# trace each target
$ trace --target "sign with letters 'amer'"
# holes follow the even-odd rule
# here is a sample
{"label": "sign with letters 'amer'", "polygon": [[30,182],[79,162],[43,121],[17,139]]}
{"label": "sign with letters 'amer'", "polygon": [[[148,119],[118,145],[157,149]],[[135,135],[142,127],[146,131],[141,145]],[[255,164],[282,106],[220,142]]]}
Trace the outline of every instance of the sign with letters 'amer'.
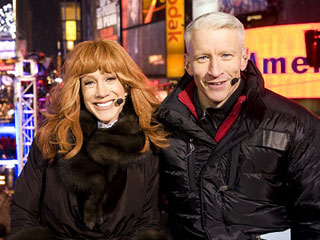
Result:
{"label": "sign with letters 'amer'", "polygon": [[296,24],[275,26],[247,29],[245,32],[245,44],[249,49],[249,58],[254,61],[262,73],[265,79],[265,84],[267,88],[280,94],[290,98],[320,98],[320,72],[319,68],[310,67],[307,62],[305,37],[304,32],[310,30],[315,30],[320,29],[320,23],[311,23],[307,24]]}

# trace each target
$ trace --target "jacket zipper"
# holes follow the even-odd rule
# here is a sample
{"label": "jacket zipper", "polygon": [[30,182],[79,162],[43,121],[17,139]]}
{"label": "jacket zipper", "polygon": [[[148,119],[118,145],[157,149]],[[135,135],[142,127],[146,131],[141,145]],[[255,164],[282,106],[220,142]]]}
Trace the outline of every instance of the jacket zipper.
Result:
{"label": "jacket zipper", "polygon": [[194,167],[195,151],[195,147],[193,142],[193,138],[190,138],[189,143],[189,152],[187,156],[188,170],[188,174],[190,190],[195,192],[196,188],[195,174]]}

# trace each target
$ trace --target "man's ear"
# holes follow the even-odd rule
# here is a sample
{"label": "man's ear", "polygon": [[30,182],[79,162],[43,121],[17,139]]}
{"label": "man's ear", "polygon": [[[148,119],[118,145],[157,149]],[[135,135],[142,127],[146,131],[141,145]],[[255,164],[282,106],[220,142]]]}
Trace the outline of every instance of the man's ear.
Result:
{"label": "man's ear", "polygon": [[241,63],[241,71],[244,71],[246,69],[248,62],[248,48],[244,48],[242,52]]}
{"label": "man's ear", "polygon": [[190,58],[188,54],[186,52],[184,55],[185,69],[190,76],[191,76],[193,75],[191,65]]}

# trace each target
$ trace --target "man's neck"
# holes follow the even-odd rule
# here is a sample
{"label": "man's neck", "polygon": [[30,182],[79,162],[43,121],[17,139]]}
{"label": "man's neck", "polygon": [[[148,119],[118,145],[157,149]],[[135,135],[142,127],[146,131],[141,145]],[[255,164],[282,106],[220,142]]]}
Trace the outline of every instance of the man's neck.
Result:
{"label": "man's neck", "polygon": [[202,128],[210,135],[214,138],[216,133],[218,129],[221,124],[230,113],[234,105],[243,92],[243,91],[245,84],[243,80],[241,80],[239,85],[227,100],[218,108],[210,108],[203,109],[201,108],[197,89],[195,89],[195,92],[194,99],[197,113],[200,119]]}
{"label": "man's neck", "polygon": [[244,85],[244,81],[242,80],[240,80],[237,87],[235,88],[228,98],[221,102],[214,102],[212,101],[208,103],[201,101],[200,97],[197,90],[199,103],[201,107],[202,110],[211,109],[230,109],[234,104],[243,91]]}
{"label": "man's neck", "polygon": [[229,102],[229,100],[239,88],[240,84],[241,84],[242,80],[238,82],[236,87],[232,90],[231,94],[227,98],[220,102],[208,101],[201,101],[201,98],[198,93],[199,98],[202,109],[212,108],[214,109],[218,109],[225,105],[226,102]]}

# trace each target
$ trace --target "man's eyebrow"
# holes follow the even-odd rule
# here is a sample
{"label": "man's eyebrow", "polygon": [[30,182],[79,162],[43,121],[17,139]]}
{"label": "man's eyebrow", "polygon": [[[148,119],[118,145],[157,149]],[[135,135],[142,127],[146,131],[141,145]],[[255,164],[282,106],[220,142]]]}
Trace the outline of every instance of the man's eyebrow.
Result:
{"label": "man's eyebrow", "polygon": [[199,52],[199,53],[193,55],[193,56],[195,59],[201,56],[206,56],[210,55],[203,52]]}

